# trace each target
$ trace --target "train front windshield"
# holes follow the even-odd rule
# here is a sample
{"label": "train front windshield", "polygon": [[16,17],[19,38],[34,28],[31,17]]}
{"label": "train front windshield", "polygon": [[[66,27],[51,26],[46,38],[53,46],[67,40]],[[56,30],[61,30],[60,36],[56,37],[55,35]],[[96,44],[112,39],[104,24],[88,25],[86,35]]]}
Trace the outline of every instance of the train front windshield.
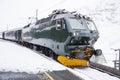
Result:
{"label": "train front windshield", "polygon": [[87,29],[84,22],[80,19],[74,18],[72,17],[68,19],[70,23],[72,29],[76,30],[81,29],[83,30],[84,28],[84,30]]}
{"label": "train front windshield", "polygon": [[72,29],[75,30],[86,30],[90,29],[88,30],[93,31],[97,30],[95,25],[93,21],[91,20],[86,20],[88,19],[82,20],[84,19],[79,19],[72,17],[68,19],[70,23]]}
{"label": "train front windshield", "polygon": [[93,31],[97,30],[95,23],[91,20],[85,20],[86,23],[89,29],[89,30]]}

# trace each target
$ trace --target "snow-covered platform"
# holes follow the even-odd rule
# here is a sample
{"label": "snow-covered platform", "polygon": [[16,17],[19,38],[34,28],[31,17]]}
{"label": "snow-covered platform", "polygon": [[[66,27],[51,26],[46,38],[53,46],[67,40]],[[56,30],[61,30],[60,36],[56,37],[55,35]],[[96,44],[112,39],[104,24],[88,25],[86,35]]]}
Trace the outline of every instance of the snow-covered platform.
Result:
{"label": "snow-covered platform", "polygon": [[68,68],[64,66],[50,58],[45,56],[45,55],[37,53],[36,51],[29,49],[23,46],[19,45],[16,43],[11,42],[3,40],[0,39],[0,80],[94,80],[92,79],[97,80],[120,80],[120,79],[119,79],[115,77],[102,72],[98,71],[94,69],[89,68],[81,69],[77,68],[73,69]]}
{"label": "snow-covered platform", "polygon": [[[70,80],[83,80],[79,78],[81,77],[79,77],[75,76],[72,72],[68,71],[67,67],[64,66],[60,64],[52,59],[47,57],[42,54],[36,54],[38,53],[25,47],[17,44],[18,43],[15,43],[3,40],[0,39],[0,73],[1,77],[0,79],[11,79],[16,80],[20,79],[27,80],[31,79],[38,80],[44,79],[45,80],[52,80],[50,79],[57,80],[65,80],[63,79]],[[10,76],[7,76],[8,75]],[[5,77],[6,76],[8,77]]]}
{"label": "snow-covered platform", "polygon": [[55,61],[50,58],[46,58],[44,55],[42,56],[27,48],[23,46],[18,45],[15,43],[10,42],[8,41],[0,40],[0,71],[4,70],[5,71],[23,72],[34,73],[38,73],[40,70],[40,72],[61,70],[65,70],[66,68],[62,65]]}

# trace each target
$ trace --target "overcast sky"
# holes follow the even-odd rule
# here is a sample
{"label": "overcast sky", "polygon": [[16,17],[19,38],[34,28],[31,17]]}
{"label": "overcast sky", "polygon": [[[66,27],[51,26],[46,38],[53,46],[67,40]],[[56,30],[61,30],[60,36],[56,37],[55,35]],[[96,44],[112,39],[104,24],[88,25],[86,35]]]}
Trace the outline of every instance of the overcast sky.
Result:
{"label": "overcast sky", "polygon": [[29,22],[28,17],[35,17],[35,12],[37,8],[38,10],[38,19],[43,18],[50,14],[53,10],[58,9],[65,9],[69,11],[73,11],[83,9],[83,11],[85,7],[89,8],[90,9],[94,9],[97,4],[99,4],[98,0],[0,0],[0,31],[6,30],[7,28],[10,29],[18,27],[21,27],[25,25]]}

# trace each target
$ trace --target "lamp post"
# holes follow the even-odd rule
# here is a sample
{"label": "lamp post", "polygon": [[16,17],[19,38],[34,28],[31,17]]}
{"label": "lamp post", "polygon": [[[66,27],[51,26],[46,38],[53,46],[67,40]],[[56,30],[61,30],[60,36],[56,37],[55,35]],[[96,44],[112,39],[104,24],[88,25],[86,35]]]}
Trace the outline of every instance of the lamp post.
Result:
{"label": "lamp post", "polygon": [[119,52],[119,71],[120,69],[120,49],[114,49],[114,50]]}

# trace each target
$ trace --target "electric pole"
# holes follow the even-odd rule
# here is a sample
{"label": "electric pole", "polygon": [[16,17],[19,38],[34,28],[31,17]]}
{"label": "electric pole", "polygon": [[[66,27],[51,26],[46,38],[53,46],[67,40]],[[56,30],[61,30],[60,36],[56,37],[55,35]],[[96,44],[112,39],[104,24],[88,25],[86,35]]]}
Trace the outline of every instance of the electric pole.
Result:
{"label": "electric pole", "polygon": [[114,50],[119,52],[119,71],[120,69],[120,49],[116,49]]}
{"label": "electric pole", "polygon": [[36,9],[36,22],[38,19],[38,9]]}

